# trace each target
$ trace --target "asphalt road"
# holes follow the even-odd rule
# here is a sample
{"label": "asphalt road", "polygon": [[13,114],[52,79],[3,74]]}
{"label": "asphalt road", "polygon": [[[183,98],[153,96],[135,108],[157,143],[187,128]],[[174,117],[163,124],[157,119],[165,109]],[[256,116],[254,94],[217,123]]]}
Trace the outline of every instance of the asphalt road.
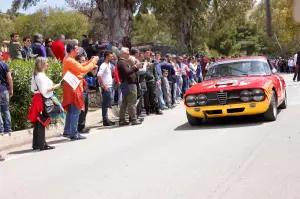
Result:
{"label": "asphalt road", "polygon": [[204,199],[208,198],[245,199],[293,199],[300,198],[300,131],[298,123],[300,123],[300,82],[291,82],[291,75],[283,75],[287,78],[288,90],[288,109],[280,111],[277,122],[267,123],[256,117],[231,118],[223,120],[214,120],[198,127],[190,127],[187,122],[183,105],[168,111],[162,116],[151,116],[147,118],[142,126],[105,129],[94,129],[85,141],[69,142],[60,138],[51,141],[57,145],[56,150],[41,152],[28,152],[29,145],[21,148],[8,151],[7,161],[0,163],[0,199],[149,199]]}

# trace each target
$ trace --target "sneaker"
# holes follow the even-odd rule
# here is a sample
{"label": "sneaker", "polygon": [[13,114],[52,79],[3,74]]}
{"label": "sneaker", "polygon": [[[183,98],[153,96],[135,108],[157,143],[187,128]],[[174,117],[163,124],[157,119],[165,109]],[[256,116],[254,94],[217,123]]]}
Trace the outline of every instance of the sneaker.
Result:
{"label": "sneaker", "polygon": [[70,138],[71,134],[69,133],[65,133],[65,131],[62,135],[63,137]]}
{"label": "sneaker", "polygon": [[73,141],[85,139],[87,138],[83,136],[78,133],[76,136],[70,136],[70,140]]}
{"label": "sneaker", "polygon": [[163,115],[163,112],[162,111],[158,109],[159,110],[156,110],[155,114],[158,115]]}
{"label": "sneaker", "polygon": [[103,122],[103,126],[112,126],[112,125],[109,120],[104,120]]}
{"label": "sneaker", "polygon": [[170,108],[166,105],[167,106],[163,106],[161,109],[161,110],[165,110]]}
{"label": "sneaker", "polygon": [[131,124],[131,125],[135,126],[133,125],[138,125],[142,124],[142,122],[138,120],[134,120],[136,121],[132,121]]}
{"label": "sneaker", "polygon": [[113,125],[117,124],[116,123],[110,120],[108,121]]}
{"label": "sneaker", "polygon": [[85,128],[82,130],[78,132],[81,134],[87,134],[91,131],[90,130],[89,128]]}
{"label": "sneaker", "polygon": [[145,118],[147,115],[143,114],[141,114],[137,117],[141,118]]}
{"label": "sneaker", "polygon": [[123,121],[119,121],[119,126],[126,126],[130,124],[130,123],[124,120]]}

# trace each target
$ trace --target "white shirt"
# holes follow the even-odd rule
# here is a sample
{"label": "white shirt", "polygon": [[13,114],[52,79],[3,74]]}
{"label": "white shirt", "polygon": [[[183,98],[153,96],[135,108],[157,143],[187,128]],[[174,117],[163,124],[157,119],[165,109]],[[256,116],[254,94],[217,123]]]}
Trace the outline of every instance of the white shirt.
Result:
{"label": "white shirt", "polygon": [[294,65],[298,64],[297,63],[297,57],[298,57],[296,53],[294,56]]}
{"label": "white shirt", "polygon": [[106,87],[111,88],[113,84],[112,73],[112,68],[111,63],[106,64],[108,63],[103,62],[100,67],[99,71],[97,75],[99,78],[99,75],[102,79],[103,83]]}
{"label": "white shirt", "polygon": [[293,67],[294,66],[294,62],[293,59],[289,59],[288,64],[289,67]]}
{"label": "white shirt", "polygon": [[53,91],[49,91],[47,92],[48,89],[53,87],[53,83],[52,80],[47,77],[45,73],[41,72],[39,72],[35,77],[35,79],[33,75],[32,77],[31,84],[31,91],[34,93],[41,93],[45,98],[49,98],[53,96]]}

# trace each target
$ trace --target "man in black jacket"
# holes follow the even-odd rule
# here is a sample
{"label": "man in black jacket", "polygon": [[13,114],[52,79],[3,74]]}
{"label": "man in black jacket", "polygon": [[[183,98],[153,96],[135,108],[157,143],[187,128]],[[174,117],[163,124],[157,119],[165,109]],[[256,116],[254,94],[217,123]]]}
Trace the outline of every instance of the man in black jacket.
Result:
{"label": "man in black jacket", "polygon": [[138,88],[138,84],[139,84],[137,71],[142,67],[142,63],[137,63],[134,65],[130,65],[129,61],[128,63],[128,58],[130,53],[128,48],[122,47],[120,53],[120,59],[119,59],[117,64],[118,68],[118,71],[121,83],[120,87],[122,92],[123,97],[122,102],[120,109],[120,119],[119,124],[120,126],[129,125],[129,124],[130,123],[125,120],[125,116],[127,108],[128,108],[128,112],[131,119],[131,124],[134,125],[138,125],[142,122],[137,120],[136,108]]}
{"label": "man in black jacket", "polygon": [[146,71],[145,78],[147,86],[147,90],[145,98],[145,104],[146,114],[149,115],[150,113],[150,106],[153,106],[157,115],[161,115],[163,114],[161,110],[159,109],[159,105],[158,98],[156,94],[157,85],[161,82],[158,81],[158,75],[155,67],[154,60],[151,59],[150,55],[150,50],[146,50],[144,55],[146,61],[147,59],[148,63]]}

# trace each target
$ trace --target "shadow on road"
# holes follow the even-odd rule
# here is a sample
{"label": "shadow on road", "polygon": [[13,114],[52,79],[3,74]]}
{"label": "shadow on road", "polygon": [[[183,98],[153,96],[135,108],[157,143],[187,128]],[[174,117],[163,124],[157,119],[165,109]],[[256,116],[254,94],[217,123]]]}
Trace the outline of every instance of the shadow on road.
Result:
{"label": "shadow on road", "polygon": [[213,129],[232,128],[250,126],[256,126],[261,125],[265,122],[263,118],[262,117],[254,116],[245,116],[243,117],[231,117],[223,118],[209,119],[201,124],[197,126],[191,126],[187,121],[186,123],[181,125],[174,129],[176,131],[196,130],[204,129]]}
{"label": "shadow on road", "polygon": [[34,151],[33,149],[23,149],[25,150],[14,151],[7,154],[12,155],[18,155],[22,154],[31,153],[39,151],[39,150]]}
{"label": "shadow on road", "polygon": [[47,142],[49,145],[57,144],[69,142],[69,139],[67,138],[62,138],[64,139],[55,140]]}
{"label": "shadow on road", "polygon": [[[41,150],[33,150],[31,147],[30,149],[26,149],[17,151],[13,151],[7,154],[12,155],[17,155],[29,153],[38,152]],[[47,142],[50,145],[56,144],[69,142],[69,140],[65,138],[63,139],[55,140]]]}

